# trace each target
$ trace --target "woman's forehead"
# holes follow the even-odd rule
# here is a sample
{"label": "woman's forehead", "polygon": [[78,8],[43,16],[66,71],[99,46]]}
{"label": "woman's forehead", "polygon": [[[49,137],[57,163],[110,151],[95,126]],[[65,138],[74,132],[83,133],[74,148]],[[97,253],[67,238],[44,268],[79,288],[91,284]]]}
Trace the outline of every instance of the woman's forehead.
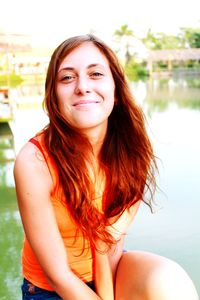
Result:
{"label": "woman's forehead", "polygon": [[101,65],[105,67],[109,67],[109,63],[107,57],[101,52],[97,46],[90,42],[85,42],[71,51],[71,52],[64,57],[60,65],[59,69],[65,66],[68,67],[82,65],[87,65],[85,66],[94,65]]}

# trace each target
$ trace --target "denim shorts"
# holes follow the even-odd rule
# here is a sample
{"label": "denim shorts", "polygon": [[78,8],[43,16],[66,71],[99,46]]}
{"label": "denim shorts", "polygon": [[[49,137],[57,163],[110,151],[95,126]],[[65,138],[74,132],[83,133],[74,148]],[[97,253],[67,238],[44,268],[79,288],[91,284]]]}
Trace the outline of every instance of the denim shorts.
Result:
{"label": "denim shorts", "polygon": [[[22,300],[41,300],[45,299],[52,300],[62,300],[59,295],[55,292],[53,291],[49,291],[38,287],[34,285],[24,278],[24,280],[21,288],[22,290]],[[86,283],[94,292],[95,290],[95,288],[94,281]]]}

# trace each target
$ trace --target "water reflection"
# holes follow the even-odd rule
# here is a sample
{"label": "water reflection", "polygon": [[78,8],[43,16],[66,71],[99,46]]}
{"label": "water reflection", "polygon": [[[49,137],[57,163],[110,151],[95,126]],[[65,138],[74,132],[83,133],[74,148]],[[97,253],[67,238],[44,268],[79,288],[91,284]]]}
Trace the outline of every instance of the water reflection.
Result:
{"label": "water reflection", "polygon": [[14,160],[15,156],[14,141],[14,137],[8,123],[0,123],[0,186],[4,187],[8,187],[13,186],[13,182],[11,174],[12,170],[12,163]]}
{"label": "water reflection", "polygon": [[14,139],[12,134],[9,128],[0,123],[1,132],[0,141],[0,226],[1,230],[0,241],[0,247],[2,255],[0,257],[0,263],[1,267],[0,272],[0,292],[1,296],[0,299],[15,299],[17,293],[19,295],[20,278],[19,274],[21,273],[20,266],[20,255],[22,239],[22,232],[21,223],[19,219],[19,215],[16,203],[16,198],[14,186],[13,173],[13,165],[15,156],[14,143]]}
{"label": "water reflection", "polygon": [[[151,80],[146,83],[142,82],[132,83],[134,93],[136,98],[148,116],[149,125],[153,134],[156,151],[163,162],[161,173],[161,186],[166,195],[164,196],[165,208],[159,213],[153,216],[145,210],[145,213],[141,212],[135,223],[127,241],[127,248],[150,250],[160,253],[177,260],[186,268],[200,291],[199,281],[200,273],[197,267],[200,262],[199,254],[200,228],[198,219],[200,187],[200,161],[199,157],[200,149],[200,141],[197,137],[197,133],[200,126],[200,78],[176,78],[157,80]],[[21,270],[20,263],[20,257],[23,234],[16,203],[16,198],[12,173],[15,154],[28,139],[45,125],[47,119],[41,107],[43,88],[42,83],[32,90],[31,85],[19,87],[12,91],[17,100],[17,108],[14,120],[11,125],[14,135],[6,133],[5,128],[0,131],[0,225],[1,229],[0,242],[1,251],[0,262],[0,299],[20,299]]]}
{"label": "water reflection", "polygon": [[20,263],[20,256],[22,240],[22,228],[16,203],[16,199],[13,176],[13,167],[15,156],[14,137],[8,123],[0,123],[0,229],[1,227],[0,244],[1,253],[0,260],[0,299],[17,299],[16,295],[19,295],[20,277],[21,270]]}
{"label": "water reflection", "polygon": [[[13,153],[14,155],[13,149],[14,151],[14,138],[10,127],[8,123],[3,122],[1,123],[0,124],[0,161],[5,160],[9,160],[14,158]],[[10,149],[12,151],[9,151]],[[8,151],[6,151],[7,149]]]}
{"label": "water reflection", "polygon": [[16,154],[27,140],[31,136],[37,132],[41,127],[41,122],[44,118],[44,114],[41,107],[43,88],[41,84],[37,85],[23,85],[10,91],[10,96],[15,102],[15,110],[14,119],[7,123],[0,123],[0,226],[1,230],[0,241],[0,247],[2,255],[0,257],[0,300],[21,299],[20,285],[22,281],[21,272],[21,251],[23,236],[23,231],[17,205],[14,183],[13,172],[14,161]]}
{"label": "water reflection", "polygon": [[169,105],[174,104],[180,108],[184,108],[195,109],[200,110],[200,91],[199,93],[200,85],[200,78],[196,77],[191,77],[193,78],[187,77],[189,78],[175,78],[158,80],[154,79],[147,81],[147,95],[146,99],[147,107],[147,112],[149,116],[151,113],[157,111],[162,112],[168,109]]}
{"label": "water reflection", "polygon": [[22,241],[22,232],[21,223],[19,219],[19,214],[16,205],[16,197],[14,188],[4,187],[0,186],[0,226],[1,230],[0,241],[0,247],[1,251],[0,262],[1,267],[0,270],[0,300],[16,299],[20,299],[20,293],[19,289],[21,282],[21,275],[20,257]]}

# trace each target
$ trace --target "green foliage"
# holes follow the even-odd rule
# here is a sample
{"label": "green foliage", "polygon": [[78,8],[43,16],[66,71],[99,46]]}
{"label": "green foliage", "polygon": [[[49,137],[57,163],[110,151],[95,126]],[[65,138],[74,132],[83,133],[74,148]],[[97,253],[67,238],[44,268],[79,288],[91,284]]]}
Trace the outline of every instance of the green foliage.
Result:
{"label": "green foliage", "polygon": [[129,28],[127,24],[125,24],[121,26],[120,29],[116,30],[115,30],[114,34],[115,36],[120,38],[126,36],[132,36],[134,35],[132,30],[130,29]]}
{"label": "green foliage", "polygon": [[[134,52],[135,42],[137,40],[145,45],[147,49],[154,50],[162,50],[192,48],[200,48],[200,29],[196,28],[182,28],[178,35],[168,35],[162,32],[153,33],[150,29],[144,38],[137,38],[127,24],[124,24],[118,29],[114,33],[116,41],[120,42],[118,50],[118,54],[121,52],[123,56],[123,59],[127,76],[132,80],[137,80],[137,78],[144,78],[148,76],[148,72],[146,66],[142,63],[138,63],[134,62],[135,58],[136,58],[138,49]],[[166,61],[154,62],[153,67],[154,71],[172,70],[185,69],[195,70],[199,70],[200,66],[199,62],[194,60],[188,61],[174,61],[170,63],[170,61]]]}
{"label": "green foliage", "polygon": [[128,64],[131,59],[131,55],[130,50],[131,40],[134,36],[134,34],[132,30],[131,30],[127,24],[125,24],[121,26],[120,29],[116,30],[115,29],[114,35],[118,41],[119,42],[122,44],[125,44],[125,65]]}
{"label": "green foliage", "polygon": [[147,33],[146,37],[142,39],[143,43],[145,44],[148,49],[154,50],[171,49],[175,49],[180,48],[180,43],[179,39],[175,36],[171,35],[167,35],[161,32],[153,34],[150,29]]}
{"label": "green foliage", "polygon": [[136,81],[142,79],[144,80],[145,79],[148,77],[148,72],[146,67],[144,63],[143,64],[137,63],[132,60],[125,66],[125,72],[130,81]]}
{"label": "green foliage", "polygon": [[166,62],[161,62],[163,61],[159,62],[155,62],[154,65],[154,70],[158,70],[161,69],[159,70],[167,69],[167,67],[168,67]]}
{"label": "green foliage", "polygon": [[191,44],[191,47],[195,46],[193,47],[198,48],[200,48],[200,30],[199,32],[195,32],[193,36],[193,40]]}
{"label": "green foliage", "polygon": [[177,36],[164,34],[163,32],[153,33],[150,29],[147,33],[146,37],[142,39],[143,43],[145,44],[148,49],[155,50],[169,49],[190,48],[200,48],[200,28],[182,28],[181,27],[180,32]]}
{"label": "green foliage", "polygon": [[182,43],[182,46],[185,47],[196,48],[200,48],[200,28],[182,28],[179,37]]}
{"label": "green foliage", "polygon": [[13,73],[12,74],[4,75],[0,75],[0,86],[6,86],[15,87],[21,84],[23,80],[20,76]]}

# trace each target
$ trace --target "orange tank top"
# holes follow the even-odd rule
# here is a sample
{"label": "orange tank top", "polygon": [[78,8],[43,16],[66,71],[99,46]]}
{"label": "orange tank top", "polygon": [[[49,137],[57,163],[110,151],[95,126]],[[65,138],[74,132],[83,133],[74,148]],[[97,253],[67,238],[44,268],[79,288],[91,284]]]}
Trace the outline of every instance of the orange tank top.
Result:
{"label": "orange tank top", "polygon": [[[43,135],[39,135],[35,138],[29,141],[37,146],[42,153],[44,157],[50,172],[52,178],[53,184],[53,189],[51,193],[51,199],[55,214],[60,233],[64,242],[67,254],[70,267],[75,274],[82,280],[85,282],[88,282],[94,280],[93,271],[93,261],[92,252],[89,241],[83,238],[80,230],[77,231],[78,227],[71,217],[67,206],[63,200],[64,198],[62,191],[59,185],[57,169],[53,160],[48,154],[45,148],[43,141]],[[53,289],[48,282],[47,278],[36,258],[32,249],[25,236],[22,252],[22,268],[24,277],[28,280],[33,284],[41,288],[48,290],[53,290]],[[98,203],[97,204],[100,209],[102,200],[101,198],[97,198]]]}

